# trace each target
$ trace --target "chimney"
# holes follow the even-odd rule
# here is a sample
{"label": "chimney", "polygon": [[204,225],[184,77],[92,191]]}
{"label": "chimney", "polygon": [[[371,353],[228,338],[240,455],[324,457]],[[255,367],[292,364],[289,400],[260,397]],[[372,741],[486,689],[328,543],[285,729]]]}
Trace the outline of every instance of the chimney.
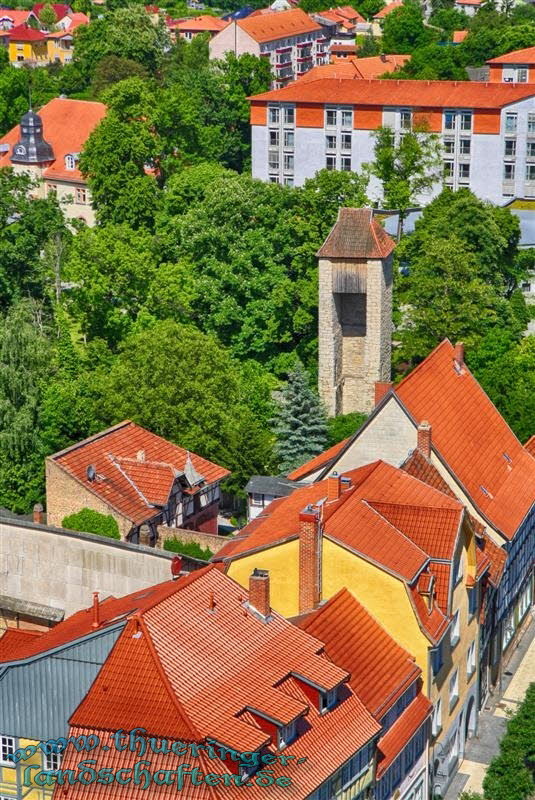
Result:
{"label": "chimney", "polygon": [[150,530],[148,524],[141,524],[139,531],[139,544],[147,547],[151,546],[150,539]]}
{"label": "chimney", "polygon": [[145,461],[145,452],[142,448],[141,450],[137,451],[136,457],[138,462],[144,463]]}
{"label": "chimney", "polygon": [[249,582],[249,605],[263,616],[265,619],[270,616],[271,611],[270,602],[270,586],[269,571],[255,568],[250,577]]}
{"label": "chimney", "polygon": [[380,56],[381,61],[385,63],[387,62],[387,55],[385,53],[381,53]]}
{"label": "chimney", "polygon": [[338,472],[334,471],[328,476],[327,483],[327,500],[328,502],[336,500],[340,497],[341,491],[341,478]]}
{"label": "chimney", "polygon": [[99,592],[93,592],[93,615],[92,628],[94,629],[98,628],[100,624],[99,613]]}
{"label": "chimney", "polygon": [[320,597],[321,545],[321,535],[319,514],[318,510],[308,505],[299,515],[299,613],[312,610],[319,604]]}
{"label": "chimney", "polygon": [[417,449],[428,461],[431,456],[432,432],[432,428],[429,422],[424,420],[418,425],[417,434]]}
{"label": "chimney", "polygon": [[375,397],[375,406],[377,406],[382,399],[388,392],[393,386],[393,382],[380,382],[376,381],[374,385]]}
{"label": "chimney", "polygon": [[37,524],[44,524],[43,513],[43,507],[41,503],[36,503],[33,508],[33,522]]}
{"label": "chimney", "polygon": [[463,367],[464,363],[464,343],[460,342],[455,344],[454,351],[454,358],[455,362],[459,369]]}

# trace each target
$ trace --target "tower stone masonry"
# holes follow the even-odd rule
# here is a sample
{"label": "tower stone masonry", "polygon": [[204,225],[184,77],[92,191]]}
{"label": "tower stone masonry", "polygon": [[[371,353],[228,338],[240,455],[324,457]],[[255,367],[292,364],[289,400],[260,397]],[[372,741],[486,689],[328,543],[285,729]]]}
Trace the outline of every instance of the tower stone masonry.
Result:
{"label": "tower stone masonry", "polygon": [[389,381],[391,368],[392,311],[392,255],[395,245],[393,241],[374,219],[372,209],[341,208],[334,226],[317,254],[319,261],[319,393],[330,416],[358,411],[368,413],[374,408],[374,389],[376,381]]}

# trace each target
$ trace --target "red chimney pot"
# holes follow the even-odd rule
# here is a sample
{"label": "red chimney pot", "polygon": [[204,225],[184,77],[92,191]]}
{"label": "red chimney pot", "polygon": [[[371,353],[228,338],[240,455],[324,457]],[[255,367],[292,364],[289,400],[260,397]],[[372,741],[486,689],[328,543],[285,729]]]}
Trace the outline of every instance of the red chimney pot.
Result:
{"label": "red chimney pot", "polygon": [[100,626],[99,603],[99,592],[93,592],[93,617],[92,628],[96,629]]}

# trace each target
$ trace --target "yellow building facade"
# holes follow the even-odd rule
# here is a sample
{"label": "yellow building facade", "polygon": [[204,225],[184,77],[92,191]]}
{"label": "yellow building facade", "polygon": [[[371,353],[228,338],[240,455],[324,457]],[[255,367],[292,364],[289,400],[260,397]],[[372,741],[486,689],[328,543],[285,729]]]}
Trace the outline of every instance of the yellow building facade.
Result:
{"label": "yellow building facade", "polygon": [[27,767],[37,766],[44,770],[49,770],[57,768],[56,756],[51,756],[49,761],[39,749],[25,760],[21,760],[16,766],[6,757],[17,750],[39,745],[38,741],[0,735],[0,797],[7,799],[42,800],[50,800],[53,792],[53,787],[40,787],[32,777],[39,773],[39,769],[30,769],[25,773]]}

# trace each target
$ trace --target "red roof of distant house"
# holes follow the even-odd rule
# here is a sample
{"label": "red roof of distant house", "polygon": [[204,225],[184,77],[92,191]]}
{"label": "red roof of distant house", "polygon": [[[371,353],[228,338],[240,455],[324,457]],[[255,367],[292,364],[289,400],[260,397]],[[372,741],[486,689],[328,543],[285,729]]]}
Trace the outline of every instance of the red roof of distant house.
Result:
{"label": "red roof of distant house", "polygon": [[349,440],[348,438],[338,443],[299,467],[286,476],[291,480],[298,481],[315,471],[323,467],[325,467],[338,455]]}
{"label": "red roof of distant house", "polygon": [[513,51],[486,61],[487,64],[512,64],[535,65],[535,46]]}
{"label": "red roof of distant house", "polygon": [[378,758],[376,779],[379,780],[415,734],[432,713],[433,707],[431,703],[420,691],[411,703],[398,718],[391,727],[379,741],[379,749],[381,754]]}
{"label": "red roof of distant house", "polygon": [[481,4],[482,0],[455,0],[455,4],[458,5],[478,6]]}
{"label": "red roof of distant house", "polygon": [[422,672],[413,657],[393,639],[381,625],[347,589],[343,588],[323,605],[296,623],[304,630],[324,642],[326,652],[333,661],[350,673],[350,685],[371,713],[379,720]]}
{"label": "red roof of distant house", "polygon": [[201,15],[201,16],[180,21],[174,25],[174,29],[185,32],[218,32],[226,27],[229,23],[229,22],[210,15]]}
{"label": "red roof of distant house", "polygon": [[[53,148],[55,160],[44,172],[44,177],[81,183],[85,182],[79,170],[65,170],[65,156],[70,153],[79,153],[90,134],[106,114],[106,106],[101,103],[56,97],[50,101],[38,111],[43,123],[43,134],[45,139]],[[20,136],[20,127],[18,124],[0,139],[0,144],[10,144],[10,150],[4,153],[0,153],[0,167],[11,166],[10,157],[12,153],[11,148],[15,145]]]}
{"label": "red roof of distant house", "polygon": [[396,104],[416,107],[421,109],[443,107],[482,109],[499,108],[534,95],[535,91],[533,84],[484,83],[467,81],[430,81],[408,80],[355,80],[351,78],[320,78],[309,81],[297,80],[285,87],[256,95],[249,98],[253,103],[282,102],[308,103],[322,105],[328,103],[380,107]]}
{"label": "red roof of distant house", "polygon": [[[180,447],[127,420],[119,424],[50,457],[54,462],[107,504],[137,525],[153,517],[160,512],[155,506],[165,504],[176,478],[193,467],[206,485],[220,481],[229,474],[228,470]],[[90,465],[95,468],[97,476],[95,480],[88,480],[87,469]]]}
{"label": "red roof of distant house", "polygon": [[[176,582],[173,593],[131,617],[87,695],[70,718],[71,731],[113,731],[143,726],[149,735],[199,742],[209,737],[240,752],[253,751],[267,745],[271,750],[270,735],[260,728],[254,717],[255,710],[278,722],[297,718],[298,737],[285,748],[286,755],[307,758],[306,768],[277,763],[269,765],[275,776],[289,774],[293,783],[284,792],[292,800],[307,796],[362,746],[380,733],[380,726],[349,687],[341,686],[339,704],[326,714],[320,713],[311,703],[297,675],[323,689],[344,684],[348,673],[325,657],[322,642],[293,625],[273,611],[267,622],[248,608],[246,591],[213,565]],[[209,792],[185,789],[187,799],[241,797],[241,787],[224,786]],[[127,767],[133,754],[112,749],[99,753],[99,767]],[[250,784],[251,797],[280,796],[279,786],[270,789]],[[204,771],[226,772],[226,762],[210,763],[204,754],[198,764]],[[78,784],[69,788],[69,800],[93,796],[92,790]],[[167,768],[169,755],[151,753],[151,771]],[[177,791],[152,787],[150,796],[166,798]],[[129,800],[146,796],[141,787],[130,785],[128,793]],[[115,789],[101,786],[98,793],[102,800],[116,797]],[[65,753],[63,768],[70,768],[80,757],[75,753]]]}
{"label": "red roof of distant house", "polygon": [[396,394],[417,423],[425,419],[431,423],[433,446],[460,483],[481,515],[508,538],[512,538],[533,504],[535,496],[535,460],[519,441],[465,365],[460,369],[456,368],[454,346],[446,339],[394,389]]}
{"label": "red roof of distant house", "polygon": [[[374,79],[385,73],[391,73],[403,66],[412,57],[408,55],[386,55],[384,56],[374,56],[367,58],[359,58],[352,56],[345,58],[337,58],[330,64],[316,66],[298,78],[300,82],[307,82],[324,78]],[[331,46],[331,53],[335,53],[338,46]],[[356,46],[352,45],[353,53]],[[347,46],[343,45],[342,50]]]}
{"label": "red roof of distant house", "polygon": [[[31,11],[27,10],[9,9],[0,9],[0,22],[10,20],[14,26],[24,25],[27,21],[30,16],[34,16]],[[0,31],[1,34],[4,35],[4,31]]]}
{"label": "red roof of distant house", "polygon": [[300,8],[287,11],[276,12],[255,16],[251,16],[235,21],[237,25],[256,41],[262,43],[320,30],[321,26]]}
{"label": "red roof of distant house", "polygon": [[[57,21],[62,19],[69,14],[72,13],[72,6],[65,4],[50,4],[55,13]],[[45,3],[38,3],[33,6],[33,12],[38,16],[39,14],[47,4]]]}
{"label": "red roof of distant house", "polygon": [[468,35],[468,30],[457,30],[453,31],[452,41],[457,44],[463,42],[466,38]]}
{"label": "red roof of distant house", "polygon": [[3,33],[3,35],[8,35],[12,41],[23,42],[34,42],[46,40],[47,36],[46,34],[39,30],[34,29],[25,24],[20,24]]}
{"label": "red roof of distant house", "polygon": [[337,23],[348,29],[353,29],[359,23],[366,23],[365,18],[360,15],[357,11],[349,6],[344,6],[316,12],[315,15]]}
{"label": "red roof of distant house", "polygon": [[87,25],[90,21],[88,16],[81,12],[70,14],[64,19],[70,20],[68,26],[47,34],[47,39],[59,39],[68,36],[72,36],[75,30],[82,25]]}
{"label": "red roof of distant house", "polygon": [[376,20],[382,19],[394,11],[403,6],[403,0],[396,0],[389,4],[384,7],[376,14],[372,17]]}

